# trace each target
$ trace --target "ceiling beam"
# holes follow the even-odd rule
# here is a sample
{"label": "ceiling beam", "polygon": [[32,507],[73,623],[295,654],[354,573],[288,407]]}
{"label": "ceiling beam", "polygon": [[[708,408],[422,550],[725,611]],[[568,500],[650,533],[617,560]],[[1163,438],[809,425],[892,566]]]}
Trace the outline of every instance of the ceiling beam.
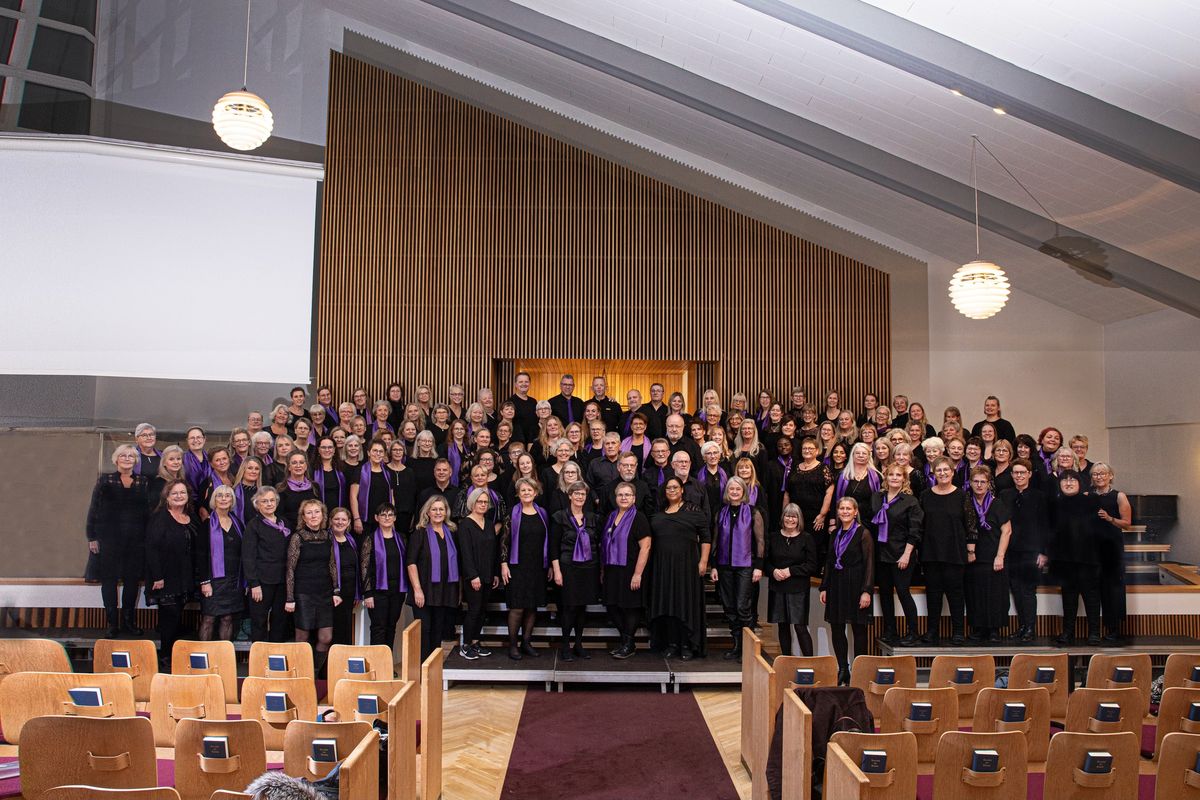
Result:
{"label": "ceiling beam", "polygon": [[[971,187],[863,142],[664,61],[507,0],[421,0],[426,3],[612,77],[813,158],[956,217],[973,223],[976,214]],[[1200,281],[1086,234],[1062,226],[1004,200],[979,193],[980,226],[1013,241],[1059,259],[1077,270],[1132,290],[1200,318]]]}
{"label": "ceiling beam", "polygon": [[862,0],[805,0],[803,9],[783,0],[734,0],[744,6],[933,83],[961,92],[965,96],[993,108],[1003,108],[1007,114],[1192,191],[1200,191],[1200,140],[1022,68],[966,44],[878,8]]}

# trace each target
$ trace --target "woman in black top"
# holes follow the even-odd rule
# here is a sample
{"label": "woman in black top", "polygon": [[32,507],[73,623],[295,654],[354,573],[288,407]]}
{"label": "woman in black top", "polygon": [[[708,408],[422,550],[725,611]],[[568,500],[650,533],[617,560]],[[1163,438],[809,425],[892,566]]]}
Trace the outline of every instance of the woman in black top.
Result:
{"label": "woman in black top", "polygon": [[333,608],[333,629],[332,644],[354,645],[353,619],[354,606],[362,600],[362,587],[360,581],[359,550],[352,532],[352,518],[349,509],[342,507],[333,508],[329,515],[331,546],[335,564],[335,572],[339,579],[334,590],[343,601]]}
{"label": "woman in black top", "polygon": [[219,485],[212,492],[207,534],[200,537],[198,552],[201,600],[200,640],[213,640],[214,632],[222,640],[230,640],[233,633],[233,615],[245,612],[245,602],[242,571],[242,550],[243,527],[233,515],[234,493],[229,486]]}
{"label": "woman in black top", "polygon": [[117,471],[100,475],[94,487],[87,517],[86,528],[89,550],[97,556],[102,598],[106,610],[109,639],[118,636],[117,584],[123,582],[121,597],[123,630],[139,637],[143,632],[136,626],[136,610],[140,581],[144,578],[146,521],[148,512],[148,478],[132,473],[138,461],[137,448],[123,444],[114,451],[112,459]]}
{"label": "woman in black top", "polygon": [[242,545],[242,565],[246,584],[249,589],[249,609],[252,641],[284,642],[287,634],[287,621],[284,610],[286,599],[286,576],[288,541],[293,529],[277,513],[279,498],[274,487],[265,486],[253,498],[257,513],[245,527]]}
{"label": "woman in black top", "polygon": [[379,507],[386,503],[394,506],[391,486],[384,465],[386,457],[386,446],[380,441],[373,441],[367,451],[367,458],[356,475],[351,473],[350,507],[354,517],[353,527],[360,540],[374,532],[375,516]]}
{"label": "woman in black top", "polygon": [[742,628],[753,627],[752,587],[761,580],[765,539],[764,515],[749,501],[747,484],[741,478],[734,476],[729,479],[724,492],[723,505],[719,507],[713,527],[713,553],[710,577],[717,586],[718,593],[731,634],[733,646],[724,656],[727,661],[741,658]]}
{"label": "woman in black top", "polygon": [[449,506],[444,496],[436,495],[427,500],[421,510],[413,533],[409,540],[407,557],[409,584],[414,615],[422,624],[422,661],[454,633],[454,616],[461,601],[459,563],[453,524],[449,519]]}
{"label": "woman in black top", "polygon": [[968,550],[968,564],[965,571],[965,590],[972,641],[1000,644],[999,631],[1008,623],[1009,583],[1005,561],[1012,530],[1009,510],[1004,500],[997,496],[991,481],[991,470],[985,466],[978,466],[971,469],[969,498],[975,517],[977,532],[974,551]]}
{"label": "woman in black top", "polygon": [[1075,470],[1067,470],[1058,477],[1058,494],[1052,501],[1054,522],[1050,549],[1051,569],[1057,576],[1060,584],[1063,610],[1062,631],[1056,642],[1061,645],[1074,645],[1079,597],[1083,597],[1087,622],[1088,645],[1101,645],[1100,570],[1100,552],[1096,523],[1100,509],[1098,498],[1082,493],[1080,476]]}
{"label": "woman in black top", "polygon": [[468,514],[459,520],[457,529],[463,591],[467,609],[463,624],[463,640],[458,653],[469,661],[491,655],[491,651],[482,646],[480,639],[487,599],[490,593],[499,583],[497,563],[498,553],[496,526],[488,520],[493,506],[491,494],[486,488],[472,488],[467,495]]}
{"label": "woman in black top", "polygon": [[411,530],[416,503],[417,490],[415,473],[406,464],[406,449],[401,441],[393,441],[388,448],[387,477],[391,488],[392,500],[396,513],[396,529],[405,538]]}
{"label": "woman in black top", "polygon": [[776,455],[768,463],[766,474],[761,476],[766,502],[768,530],[776,530],[780,528],[784,496],[787,490],[787,481],[794,465],[792,440],[780,437],[776,445]]}
{"label": "woman in black top", "polygon": [[939,629],[943,597],[947,600],[950,608],[952,642],[956,647],[965,644],[964,602],[964,572],[969,549],[974,550],[976,534],[975,515],[967,497],[954,483],[955,470],[950,459],[940,455],[930,464],[936,484],[920,496],[925,525],[920,552],[920,558],[926,581],[927,612],[928,618],[926,633],[920,638],[922,642],[935,645],[940,641]]}
{"label": "woman in black top", "polygon": [[[501,544],[500,561],[501,579],[505,585],[506,603],[508,612],[509,658],[519,661],[523,655],[537,658],[540,654],[531,646],[530,637],[535,621],[537,609],[545,603],[549,561],[549,516],[546,510],[536,503],[539,485],[532,477],[517,478],[514,487],[518,501],[509,515]],[[519,630],[524,630],[520,646],[517,639]]]}
{"label": "woman in black top", "polygon": [[289,539],[286,579],[287,591],[286,612],[295,614],[295,641],[309,642],[314,632],[317,640],[314,649],[314,666],[318,674],[324,666],[333,637],[333,610],[342,604],[342,597],[336,592],[340,579],[328,528],[326,508],[319,500],[310,499],[303,502],[299,511],[300,526]]}
{"label": "woman in black top", "polygon": [[349,482],[334,439],[323,436],[316,445],[317,458],[313,465],[312,481],[316,489],[317,497],[329,508],[348,507],[349,499]]}
{"label": "woman in black top", "polygon": [[[549,551],[554,584],[562,589],[559,610],[562,635],[560,657],[564,661],[573,661],[575,657],[589,660],[590,656],[583,647],[583,630],[586,605],[596,602],[599,592],[600,554],[599,523],[595,513],[584,508],[590,491],[584,481],[578,481],[566,488],[570,506],[552,515]],[[570,647],[572,632],[574,632],[574,648]]]}
{"label": "woman in black top", "polygon": [[787,488],[783,500],[783,504],[794,503],[798,505],[807,528],[814,536],[818,550],[819,562],[823,564],[828,536],[825,522],[831,506],[834,487],[833,473],[829,467],[818,460],[819,450],[816,441],[807,437],[800,445],[801,461],[793,469],[787,480]]}
{"label": "woman in black top", "polygon": [[254,501],[258,491],[262,486],[261,478],[263,471],[263,465],[261,460],[254,456],[247,456],[242,462],[238,469],[233,488],[235,496],[234,515],[244,526],[258,515]]}
{"label": "woman in black top", "polygon": [[706,635],[703,580],[708,571],[711,542],[709,515],[698,506],[684,502],[683,481],[677,476],[671,476],[663,483],[663,499],[660,511],[651,517],[652,548],[655,556],[650,563],[650,577],[647,595],[647,613],[651,622],[652,639],[665,648],[665,657],[686,660],[706,655]]}
{"label": "woman in black top", "polygon": [[360,580],[364,597],[363,604],[369,611],[371,625],[370,644],[393,646],[397,627],[409,587],[406,572],[406,544],[403,536],[396,527],[396,509],[386,502],[376,510],[374,532],[363,541],[360,554],[361,564]]}
{"label": "woman in black top", "polygon": [[1114,472],[1108,464],[1102,462],[1090,463],[1091,493],[1099,505],[1096,523],[1097,541],[1100,557],[1100,597],[1106,642],[1119,642],[1121,637],[1120,628],[1126,616],[1126,583],[1124,553],[1124,531],[1132,525],[1132,510],[1128,498],[1124,493],[1112,488]]}
{"label": "woman in black top", "polygon": [[[169,445],[163,449],[158,470],[155,475],[147,476],[148,480],[147,497],[148,507],[151,511],[157,509],[162,502],[163,493],[167,484],[176,480],[186,480],[183,468],[183,449],[177,445]],[[196,516],[195,499],[189,484],[189,500],[187,506],[187,516]]]}
{"label": "woman in black top", "polygon": [[[875,539],[876,577],[884,632],[880,640],[903,646],[914,646],[917,642],[917,608],[910,591],[911,581],[916,569],[915,551],[921,544],[924,522],[924,515],[920,503],[911,493],[904,467],[898,464],[891,464],[883,469],[884,487],[872,496],[869,511],[870,519],[869,526]],[[898,598],[907,623],[904,638],[898,638],[895,622],[895,603],[893,592]]]}
{"label": "woman in black top", "polygon": [[825,619],[830,625],[831,642],[839,665],[839,685],[848,685],[850,676],[849,665],[849,643],[846,633],[846,624],[850,625],[854,638],[854,656],[862,654],[867,648],[867,628],[872,616],[872,593],[874,585],[874,563],[873,540],[869,532],[859,519],[857,502],[850,496],[840,499],[837,506],[837,524],[831,536],[819,597],[825,606]]}
{"label": "woman in black top", "polygon": [[[602,579],[603,600],[609,615],[621,638],[621,644],[609,653],[613,658],[622,659],[631,657],[637,651],[634,639],[639,626],[644,605],[643,579],[650,553],[650,525],[646,516],[636,508],[637,490],[631,482],[622,481],[616,485],[613,496],[615,508],[609,515],[603,527],[601,545],[603,558]],[[636,544],[637,552],[632,551]]]}
{"label": "woman in black top", "polygon": [[177,479],[167,483],[163,493],[163,502],[150,518],[147,533],[147,603],[158,606],[158,631],[160,636],[159,663],[164,670],[168,668],[174,643],[178,639],[183,608],[191,600],[195,590],[194,544],[198,529],[198,520],[189,514],[190,490],[185,480]]}
{"label": "woman in black top", "polygon": [[279,496],[278,515],[289,529],[294,530],[298,527],[298,515],[301,504],[306,500],[318,498],[316,489],[308,477],[308,461],[306,456],[297,450],[288,455],[286,463],[287,470],[285,479],[276,486]]}
{"label": "woman in black top", "polygon": [[815,540],[804,528],[799,506],[791,502],[781,510],[781,527],[767,535],[764,572],[768,577],[768,620],[777,624],[781,653],[793,656],[792,635],[794,631],[802,656],[811,657],[813,653],[812,641],[808,625],[811,578],[820,573],[820,568]]}

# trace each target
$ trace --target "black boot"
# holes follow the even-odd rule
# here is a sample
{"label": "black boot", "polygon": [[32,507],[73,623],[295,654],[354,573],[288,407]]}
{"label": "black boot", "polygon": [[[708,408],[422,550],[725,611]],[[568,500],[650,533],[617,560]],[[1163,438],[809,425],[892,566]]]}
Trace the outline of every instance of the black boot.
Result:
{"label": "black boot", "polygon": [[742,655],[742,646],[740,630],[734,639],[732,648],[724,654],[723,659],[732,661],[735,660],[740,660]]}
{"label": "black boot", "polygon": [[534,658],[540,657],[540,653],[534,648],[528,640],[525,640],[522,645],[521,652],[526,656]]}
{"label": "black boot", "polygon": [[573,662],[575,659],[570,646],[568,642],[564,641],[560,647],[559,660],[566,662]]}
{"label": "black boot", "polygon": [[128,615],[123,621],[122,628],[122,632],[135,636],[140,637],[144,635],[144,630],[136,626],[136,618],[132,615]]}
{"label": "black boot", "polygon": [[840,665],[838,671],[838,676],[837,678],[839,686],[849,686],[851,678],[851,672],[848,666],[844,665]]}
{"label": "black boot", "polygon": [[108,625],[107,634],[107,638],[113,639],[118,637],[120,630],[118,624],[118,613],[116,607],[106,608],[106,614]]}
{"label": "black boot", "polygon": [[617,659],[626,659],[632,657],[637,651],[633,635],[624,637],[620,648],[613,652],[612,656]]}

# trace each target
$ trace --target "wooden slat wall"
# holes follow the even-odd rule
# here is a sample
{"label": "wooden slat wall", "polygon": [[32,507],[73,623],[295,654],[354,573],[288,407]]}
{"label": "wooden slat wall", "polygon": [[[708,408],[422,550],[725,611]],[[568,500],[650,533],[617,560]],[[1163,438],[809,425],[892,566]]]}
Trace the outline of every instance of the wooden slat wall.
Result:
{"label": "wooden slat wall", "polygon": [[[889,284],[885,273],[482,109],[335,52],[332,56],[321,247],[317,374],[342,398],[361,385],[376,397],[392,379],[410,388],[427,382],[441,398],[448,383],[464,382],[469,392],[490,382],[497,359],[609,359],[717,362],[698,369],[698,382],[712,381],[726,403],[735,391],[784,393],[801,384],[813,400],[836,388],[854,409],[867,391],[890,395]],[[496,394],[506,397],[511,387],[499,385]]]}

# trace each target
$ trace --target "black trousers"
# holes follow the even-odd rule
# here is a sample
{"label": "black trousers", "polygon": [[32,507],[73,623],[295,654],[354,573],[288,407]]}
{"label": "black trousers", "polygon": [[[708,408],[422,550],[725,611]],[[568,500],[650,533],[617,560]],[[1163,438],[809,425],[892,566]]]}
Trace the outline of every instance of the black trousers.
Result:
{"label": "black trousers", "polygon": [[437,648],[441,647],[443,641],[453,637],[455,617],[457,613],[457,607],[431,606],[427,604],[423,608],[418,608],[414,606],[413,610],[415,618],[421,621],[422,627],[422,661]]}
{"label": "black trousers", "polygon": [[[125,579],[122,584],[120,596],[121,600],[121,618],[127,623],[132,625],[135,621],[140,586],[136,579]],[[118,624],[118,586],[119,578],[106,578],[101,581],[102,601],[106,610],[108,625],[115,628]]]}
{"label": "black trousers", "polygon": [[1035,629],[1037,620],[1037,604],[1036,593],[1041,576],[1037,563],[1037,552],[1015,552],[1011,550],[1007,554],[1007,563],[1010,587],[1019,627]]}
{"label": "black trousers", "polygon": [[369,609],[370,625],[370,645],[386,645],[393,648],[396,634],[396,629],[402,614],[407,592],[385,591],[372,593],[374,607]]}
{"label": "black trousers", "polygon": [[158,606],[158,625],[157,629],[160,637],[159,657],[169,663],[174,644],[180,637],[181,620],[183,608],[181,604],[166,604]]}
{"label": "black trousers", "polygon": [[1099,634],[1101,610],[1100,568],[1098,564],[1062,563],[1055,566],[1060,581],[1063,610],[1063,632],[1073,636],[1080,597],[1082,595],[1087,621],[1088,636]]}
{"label": "black trousers", "polygon": [[1098,548],[1100,555],[1100,600],[1104,627],[1107,632],[1113,633],[1118,632],[1126,617],[1127,611],[1125,566],[1123,541],[1109,537],[1099,539]]}
{"label": "black trousers", "polygon": [[948,602],[953,635],[963,635],[965,628],[964,614],[965,610],[964,565],[939,562],[922,562],[926,582],[926,588],[928,627],[929,634],[937,636],[944,599]]}
{"label": "black trousers", "polygon": [[262,595],[262,602],[256,602],[250,598],[248,602],[251,625],[251,640],[255,642],[266,641],[277,643],[288,641],[287,618],[284,607],[286,602],[286,584],[260,584]]}
{"label": "black trousers", "polygon": [[907,623],[907,633],[915,635],[917,631],[917,608],[910,591],[911,581],[916,568],[915,562],[910,561],[909,568],[900,571],[896,563],[876,562],[876,575],[879,591],[879,598],[885,635],[896,635],[895,615],[895,601],[897,596]]}
{"label": "black trousers", "polygon": [[741,632],[744,627],[752,627],[754,618],[752,604],[753,568],[749,567],[718,566],[717,570],[718,574],[717,589],[728,625],[736,643],[741,641]]}
{"label": "black trousers", "polygon": [[353,599],[348,599],[333,609],[333,633],[332,644],[354,645],[354,603]]}
{"label": "black trousers", "polygon": [[481,590],[472,589],[470,581],[463,581],[463,593],[466,604],[466,610],[463,623],[463,642],[468,644],[479,641],[483,624],[487,599],[491,589],[491,580],[481,575]]}

